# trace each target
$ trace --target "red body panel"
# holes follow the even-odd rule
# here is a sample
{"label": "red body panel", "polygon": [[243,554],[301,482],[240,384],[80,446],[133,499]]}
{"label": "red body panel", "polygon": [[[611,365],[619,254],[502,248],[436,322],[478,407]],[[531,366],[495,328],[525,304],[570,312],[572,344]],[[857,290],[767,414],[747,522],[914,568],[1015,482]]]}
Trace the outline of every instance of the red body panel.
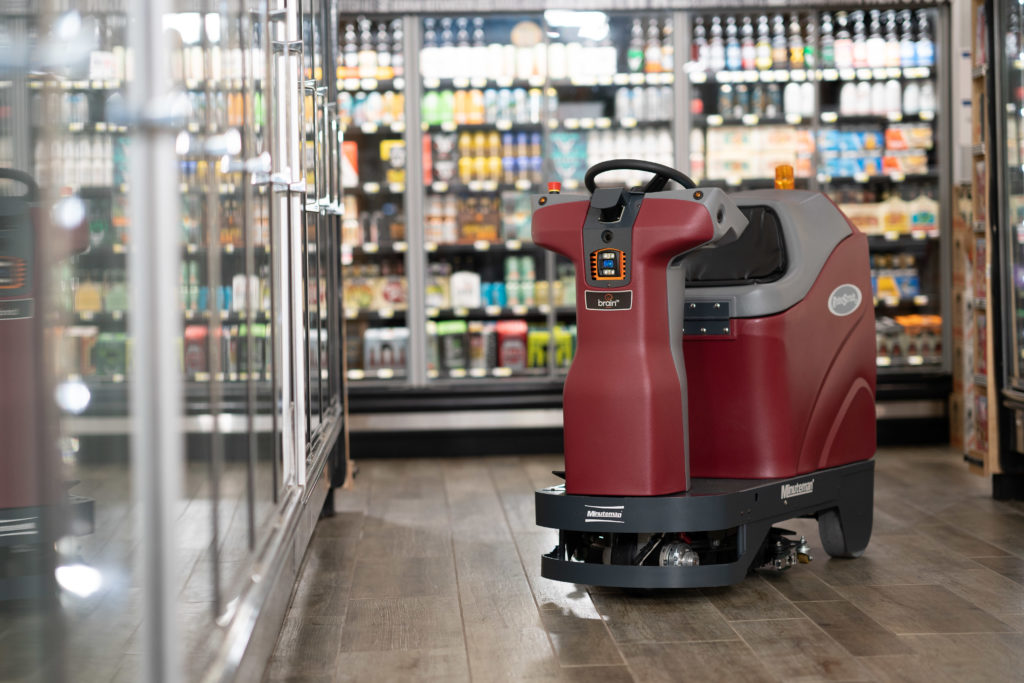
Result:
{"label": "red body panel", "polygon": [[632,235],[631,284],[611,291],[633,291],[631,310],[601,311],[587,310],[583,302],[588,287],[585,277],[582,230],[589,204],[585,201],[554,205],[534,215],[533,240],[570,258],[576,265],[578,348],[565,384],[563,407],[567,493],[602,495],[659,495],[686,490],[684,392],[676,372],[669,338],[666,270],[672,258],[710,240],[715,235],[709,214],[681,201],[648,197],[642,203]]}
{"label": "red body panel", "polygon": [[[786,312],[763,318],[733,320],[731,339],[685,336],[684,353],[689,388],[690,464],[693,477],[782,478],[870,458],[876,447],[875,397],[874,314],[867,295],[870,291],[867,238],[857,231],[838,245],[806,297]],[[848,282],[857,286],[864,297],[857,311],[841,318],[829,312],[828,299],[835,288]]]}
{"label": "red body panel", "polygon": [[[42,461],[39,436],[41,412],[38,375],[38,356],[41,345],[39,338],[40,327],[38,319],[30,318],[0,320],[0,402],[0,437],[4,441],[0,447],[0,509],[30,507],[54,502],[56,492],[51,490],[55,483],[48,480],[48,463]],[[0,290],[0,301],[8,299],[34,299],[37,289],[36,282],[31,282],[29,292],[13,297],[5,296]],[[40,278],[42,269],[34,265],[32,272],[36,281]]]}

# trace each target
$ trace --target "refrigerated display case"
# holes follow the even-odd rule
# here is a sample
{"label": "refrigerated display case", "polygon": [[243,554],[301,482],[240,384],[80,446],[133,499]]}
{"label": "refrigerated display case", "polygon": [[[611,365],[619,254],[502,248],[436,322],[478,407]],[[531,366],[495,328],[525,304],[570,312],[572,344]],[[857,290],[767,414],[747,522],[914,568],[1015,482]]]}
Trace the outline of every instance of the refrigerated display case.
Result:
{"label": "refrigerated display case", "polygon": [[[673,163],[674,35],[671,14],[609,15],[599,12],[550,12],[530,15],[344,16],[340,20],[339,107],[346,130],[347,185],[351,190],[345,222],[346,279],[348,375],[355,390],[357,409],[387,403],[387,390],[397,402],[419,396],[436,404],[437,393],[444,389],[448,403],[476,404],[484,393],[510,392],[511,400],[557,407],[561,381],[573,354],[575,331],[571,265],[535,246],[529,237],[530,194],[542,191],[544,181],[560,181],[567,190],[578,188],[586,167],[600,160],[636,153]],[[402,42],[401,74],[393,74]]]}
{"label": "refrigerated display case", "polygon": [[[471,16],[431,5],[432,15],[418,14],[414,3],[395,3],[393,15],[345,15],[340,20],[339,107],[348,126],[350,184],[363,196],[351,199],[347,218],[349,315],[359,328],[346,340],[355,411],[378,411],[391,403],[411,410],[417,397],[434,409],[441,390],[447,406],[461,405],[452,394],[532,388],[554,407],[574,341],[571,265],[530,245],[528,196],[556,180],[566,192],[579,188],[585,168],[602,159],[637,156],[676,166],[706,184],[735,190],[771,186],[777,164],[793,165],[798,186],[827,192],[870,237],[877,318],[880,417],[927,417],[944,424],[950,381],[949,325],[950,155],[948,8],[940,4],[889,5],[865,9],[827,2],[784,12],[755,5],[722,11],[706,6],[624,12],[599,2],[592,11],[533,10],[511,15],[496,9]],[[396,25],[405,44],[401,85],[378,77],[380,57],[396,61]],[[526,364],[504,365],[497,352],[502,338],[518,340],[526,324]],[[381,366],[386,350],[388,358],[401,367]]]}
{"label": "refrigerated display case", "polygon": [[948,91],[945,9],[927,6],[850,9],[838,5],[784,12],[762,8],[726,13],[698,13],[691,17],[691,46],[687,65],[690,111],[689,170],[702,184],[744,189],[772,186],[776,165],[793,165],[796,186],[825,191],[870,239],[876,322],[880,417],[933,415],[942,418],[949,386],[948,263],[950,232],[948,100],[938,94]]}
{"label": "refrigerated display case", "polygon": [[986,27],[989,31],[988,92],[992,98],[990,135],[988,147],[990,188],[989,221],[990,301],[988,331],[991,337],[992,361],[996,366],[989,369],[987,376],[993,388],[986,418],[996,423],[991,444],[982,463],[983,472],[993,476],[993,495],[997,498],[1024,499],[1024,166],[1024,112],[1024,57],[1022,51],[1024,9],[1018,4],[998,0],[988,5],[991,12]]}
{"label": "refrigerated display case", "polygon": [[[0,66],[0,326],[4,387],[25,385],[4,399],[26,403],[2,429],[20,457],[0,460],[0,601],[19,639],[0,637],[0,678],[63,680],[260,678],[268,640],[276,638],[300,558],[331,487],[331,469],[345,474],[339,280],[341,203],[336,110],[319,66],[333,58],[325,1],[275,8],[256,0],[43,2],[0,4],[5,54],[16,56]],[[9,513],[36,487],[49,494],[35,519]],[[67,515],[84,497],[95,501],[95,521]],[[30,292],[20,288],[26,265],[34,278]],[[185,659],[178,634],[193,636]]]}

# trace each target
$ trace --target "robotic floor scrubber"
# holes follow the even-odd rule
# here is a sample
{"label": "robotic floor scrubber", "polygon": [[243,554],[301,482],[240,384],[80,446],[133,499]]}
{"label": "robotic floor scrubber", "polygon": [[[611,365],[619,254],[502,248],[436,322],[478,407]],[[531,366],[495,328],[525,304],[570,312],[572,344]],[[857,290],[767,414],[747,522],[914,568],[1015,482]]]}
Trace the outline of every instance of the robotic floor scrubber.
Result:
{"label": "robotic floor scrubber", "polygon": [[[793,190],[764,190],[728,194],[717,188],[699,188],[678,170],[644,161],[616,159],[590,167],[584,182],[591,196],[551,193],[534,198],[533,233],[535,242],[570,259],[576,266],[578,348],[564,387],[565,484],[536,492],[536,524],[560,530],[558,545],[541,559],[543,577],[582,584],[646,588],[721,586],[740,582],[749,571],[763,567],[784,568],[811,558],[805,541],[771,525],[798,517],[816,517],[824,550],[833,557],[858,557],[871,537],[875,444],[875,339],[867,240],[824,194]],[[602,172],[621,169],[648,171],[655,175],[641,188],[597,188],[595,179]],[[670,179],[685,189],[665,190]]]}

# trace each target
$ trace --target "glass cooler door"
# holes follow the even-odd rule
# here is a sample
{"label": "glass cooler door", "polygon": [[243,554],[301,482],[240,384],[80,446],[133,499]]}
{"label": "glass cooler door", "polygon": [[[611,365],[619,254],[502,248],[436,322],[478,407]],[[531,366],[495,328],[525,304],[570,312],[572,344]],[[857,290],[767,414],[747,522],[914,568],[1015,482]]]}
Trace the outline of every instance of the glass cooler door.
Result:
{"label": "glass cooler door", "polygon": [[1003,46],[1000,62],[1002,74],[999,84],[1002,88],[1000,115],[1004,133],[999,164],[1002,186],[1000,190],[1003,234],[1001,248],[1004,270],[1004,326],[1005,387],[1019,400],[1024,400],[1024,169],[1022,165],[1024,145],[1024,133],[1022,111],[1024,104],[1024,66],[1021,53],[1021,28],[1024,9],[1019,3],[1000,3],[1003,8],[1001,15],[1006,40],[994,42]]}

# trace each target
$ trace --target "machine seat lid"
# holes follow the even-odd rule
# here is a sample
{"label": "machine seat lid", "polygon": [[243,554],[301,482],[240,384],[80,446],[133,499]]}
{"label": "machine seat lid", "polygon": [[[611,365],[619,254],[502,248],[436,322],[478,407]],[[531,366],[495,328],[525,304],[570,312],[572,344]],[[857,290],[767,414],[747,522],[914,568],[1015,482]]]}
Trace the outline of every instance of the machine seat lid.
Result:
{"label": "machine seat lid", "polygon": [[731,286],[775,282],[785,274],[787,265],[786,252],[781,223],[774,210],[765,206],[748,206],[739,208],[748,221],[747,227],[737,240],[711,248],[698,250],[685,257],[686,287]]}

